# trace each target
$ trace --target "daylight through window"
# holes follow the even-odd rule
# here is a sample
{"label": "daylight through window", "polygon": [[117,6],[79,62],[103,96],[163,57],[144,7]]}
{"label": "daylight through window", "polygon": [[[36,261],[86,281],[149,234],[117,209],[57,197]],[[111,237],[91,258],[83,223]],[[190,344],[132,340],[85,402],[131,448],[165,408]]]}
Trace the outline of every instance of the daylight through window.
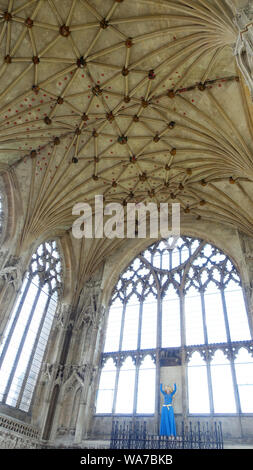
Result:
{"label": "daylight through window", "polygon": [[0,402],[22,410],[28,412],[31,404],[33,395],[53,321],[61,288],[61,263],[55,240],[41,244],[38,248],[37,252],[33,255],[21,289],[9,320],[0,349]]}
{"label": "daylight through window", "polygon": [[154,414],[156,405],[160,402],[155,398],[159,392],[159,377],[156,373],[157,367],[173,364],[173,358],[177,358],[177,364],[186,364],[188,408],[188,413],[226,413],[253,412],[253,408],[249,399],[253,389],[253,375],[252,338],[239,275],[235,267],[228,256],[215,247],[201,240],[181,236],[173,250],[169,250],[165,240],[157,242],[136,257],[121,275],[113,292],[108,318],[104,349],[102,356],[103,365],[97,397],[96,413],[131,414]]}

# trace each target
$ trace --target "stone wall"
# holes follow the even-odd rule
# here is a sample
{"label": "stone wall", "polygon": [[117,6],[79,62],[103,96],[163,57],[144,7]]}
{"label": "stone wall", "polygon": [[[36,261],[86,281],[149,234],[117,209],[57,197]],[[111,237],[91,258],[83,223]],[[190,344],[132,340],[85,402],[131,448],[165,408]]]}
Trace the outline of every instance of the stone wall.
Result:
{"label": "stone wall", "polygon": [[[79,280],[81,286],[79,296],[75,298],[75,289],[70,290],[70,284],[67,285],[68,296],[63,299],[57,313],[35,393],[33,405],[29,419],[51,446],[68,445],[79,445],[86,439],[108,439],[111,431],[112,418],[107,416],[95,416],[95,400],[99,377],[99,363],[104,339],[107,317],[107,307],[111,293],[120,273],[138,253],[153,242],[153,240],[135,240],[126,240],[122,246],[107,257],[106,263],[87,280]],[[252,301],[253,277],[253,243],[252,239],[227,226],[214,226],[201,222],[196,226],[182,226],[182,234],[202,238],[224,250],[232,259],[241,274],[248,309],[252,320],[253,305]],[[179,427],[182,419],[221,420],[223,424],[225,438],[244,439],[253,437],[253,417],[248,415],[238,416],[199,417],[187,416],[186,409],[186,398],[183,392],[185,372],[181,366],[161,367],[161,383],[177,383],[178,389],[175,405],[176,422]],[[61,246],[68,272],[71,273],[71,285],[75,286],[75,260],[78,255],[78,246],[70,247],[73,241],[69,238]],[[0,314],[6,316],[10,309],[9,298],[15,299],[16,293],[12,284],[8,287],[10,293],[0,307]],[[149,432],[158,432],[159,416],[150,417],[137,417],[138,421],[146,419]],[[4,413],[15,417],[15,410],[6,407]],[[26,441],[18,441],[21,447],[28,445]],[[8,435],[12,434],[16,436],[15,431],[8,429]],[[17,418],[23,420],[22,415]],[[75,256],[70,254],[75,251]]]}

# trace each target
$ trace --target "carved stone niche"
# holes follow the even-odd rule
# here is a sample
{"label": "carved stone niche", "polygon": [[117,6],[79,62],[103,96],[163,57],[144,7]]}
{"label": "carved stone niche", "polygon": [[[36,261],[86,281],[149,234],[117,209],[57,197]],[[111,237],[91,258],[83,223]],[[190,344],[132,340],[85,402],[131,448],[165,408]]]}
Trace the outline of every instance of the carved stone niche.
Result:
{"label": "carved stone niche", "polygon": [[21,259],[16,257],[11,256],[8,260],[5,265],[0,271],[0,279],[9,284],[13,285],[15,292],[19,290],[22,284],[22,276]]}
{"label": "carved stone niche", "polygon": [[250,92],[253,101],[253,5],[251,0],[250,0],[247,6],[241,9],[237,10],[237,13],[234,19],[234,21],[239,31],[237,40],[234,51],[239,69],[242,73]]}
{"label": "carved stone niche", "polygon": [[180,366],[182,363],[181,357],[181,353],[180,348],[171,348],[169,349],[161,350],[160,353],[160,365],[161,367],[174,366]]}

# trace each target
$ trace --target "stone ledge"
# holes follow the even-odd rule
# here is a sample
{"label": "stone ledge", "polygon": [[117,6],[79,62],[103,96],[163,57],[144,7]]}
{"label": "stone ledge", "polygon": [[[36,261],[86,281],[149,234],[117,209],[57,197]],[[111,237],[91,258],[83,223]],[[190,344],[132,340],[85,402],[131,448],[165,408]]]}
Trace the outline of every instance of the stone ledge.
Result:
{"label": "stone ledge", "polygon": [[9,417],[5,415],[0,414],[0,429],[2,428],[7,430],[13,432],[20,434],[20,435],[33,438],[38,439],[39,435],[39,430],[35,427],[31,425],[27,424],[15,419]]}

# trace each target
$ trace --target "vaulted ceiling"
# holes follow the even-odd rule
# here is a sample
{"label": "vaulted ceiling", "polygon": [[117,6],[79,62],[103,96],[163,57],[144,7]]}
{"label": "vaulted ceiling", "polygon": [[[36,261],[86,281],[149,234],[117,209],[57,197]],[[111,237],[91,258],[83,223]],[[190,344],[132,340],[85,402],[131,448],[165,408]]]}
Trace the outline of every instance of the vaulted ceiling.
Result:
{"label": "vaulted ceiling", "polygon": [[0,0],[0,160],[2,170],[13,168],[20,183],[26,214],[22,237],[39,236],[44,230],[69,230],[73,221],[72,208],[76,202],[93,202],[95,194],[103,194],[105,202],[181,202],[183,216],[229,224],[251,234],[253,223],[253,110],[250,95],[236,66],[233,49],[238,33],[233,21],[233,13],[225,1],[203,0]]}

